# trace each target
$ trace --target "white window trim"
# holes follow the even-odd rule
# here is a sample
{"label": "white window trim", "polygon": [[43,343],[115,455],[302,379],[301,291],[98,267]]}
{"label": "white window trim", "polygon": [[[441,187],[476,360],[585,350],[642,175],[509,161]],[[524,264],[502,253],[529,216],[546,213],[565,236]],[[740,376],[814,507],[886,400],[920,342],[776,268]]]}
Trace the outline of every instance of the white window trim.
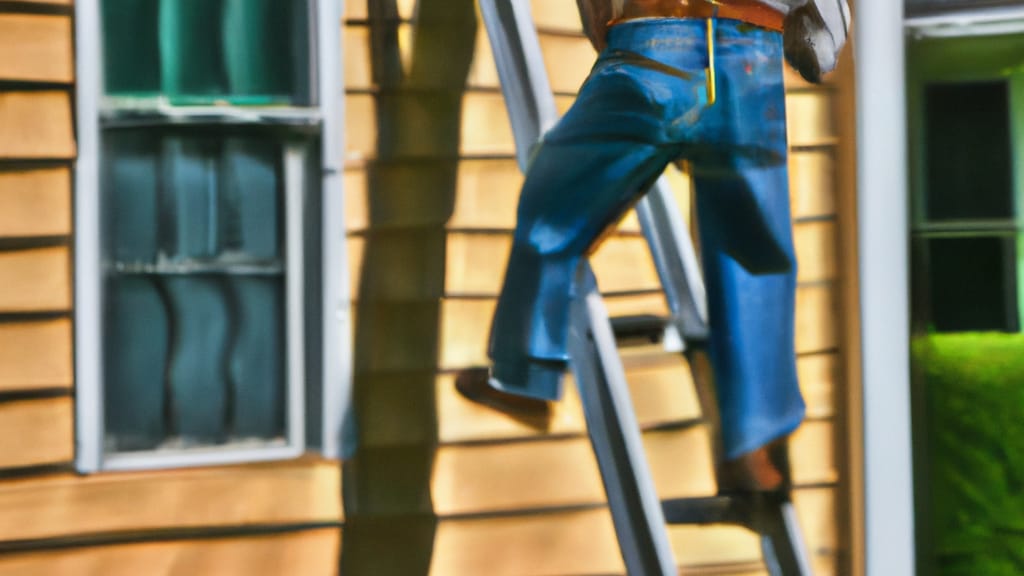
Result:
{"label": "white window trim", "polygon": [[863,411],[865,570],[866,576],[915,575],[915,552],[913,474],[911,439],[909,292],[909,237],[904,39],[904,4],[902,0],[860,0],[856,5],[855,45],[857,120],[857,169],[859,278],[861,301],[861,330]]}
{"label": "white window trim", "polygon": [[933,15],[912,17],[905,20],[905,26],[909,34],[916,38],[943,38],[992,35],[1017,34],[1024,32],[1024,6],[1008,6],[1004,7],[975,9],[961,9]]}
{"label": "white window trim", "polygon": [[102,280],[100,270],[101,246],[101,225],[99,197],[99,112],[103,81],[101,62],[102,54],[99,0],[79,0],[75,5],[77,116],[77,155],[74,194],[75,218],[75,281],[75,309],[76,465],[80,472],[94,472],[102,467],[103,428],[104,416],[101,384],[103,380],[102,346],[97,336],[102,320]]}
{"label": "white window trim", "polygon": [[[306,415],[303,340],[305,323],[318,321],[305,315],[303,299],[303,177],[304,151],[301,146],[285,145],[286,235],[286,284],[288,383],[287,441],[251,446],[209,447],[191,450],[104,454],[104,439],[101,236],[100,179],[100,119],[102,111],[102,34],[100,0],[78,0],[75,6],[78,157],[75,169],[75,298],[76,468],[84,474],[104,470],[151,469],[249,462],[295,458],[307,450],[305,435]],[[321,124],[322,213],[323,342],[322,405],[322,456],[336,459],[346,450],[341,441],[345,417],[350,411],[352,367],[350,303],[341,169],[338,165],[343,155],[343,80],[340,49],[341,3],[336,0],[313,0],[316,9],[310,34],[316,34],[311,65],[315,70],[317,107],[305,115]],[[229,122],[258,122],[259,111],[238,111],[224,115]]]}
{"label": "white window trim", "polygon": [[322,429],[321,454],[328,458],[338,459],[355,449],[344,442],[346,422],[351,422],[353,375],[353,354],[350,283],[347,246],[343,176],[344,136],[346,132],[344,105],[344,82],[341,28],[346,0],[318,0],[317,37],[318,100],[323,122],[321,141],[322,199],[322,345]]}

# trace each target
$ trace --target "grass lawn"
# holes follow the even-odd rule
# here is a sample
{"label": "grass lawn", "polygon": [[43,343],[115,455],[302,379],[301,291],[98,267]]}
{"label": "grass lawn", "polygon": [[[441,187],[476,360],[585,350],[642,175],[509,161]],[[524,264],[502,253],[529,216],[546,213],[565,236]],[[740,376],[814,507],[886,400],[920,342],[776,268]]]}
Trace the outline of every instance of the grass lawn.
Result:
{"label": "grass lawn", "polygon": [[914,363],[925,380],[928,438],[918,447],[926,449],[930,470],[928,502],[932,521],[932,554],[940,576],[1024,576],[1024,335],[993,333],[935,334],[917,340],[913,346]]}

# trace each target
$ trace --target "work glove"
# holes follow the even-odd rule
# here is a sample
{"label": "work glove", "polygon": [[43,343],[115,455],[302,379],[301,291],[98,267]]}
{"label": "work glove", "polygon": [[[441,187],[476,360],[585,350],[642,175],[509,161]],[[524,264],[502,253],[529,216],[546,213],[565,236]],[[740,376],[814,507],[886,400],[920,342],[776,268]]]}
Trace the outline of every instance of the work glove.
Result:
{"label": "work glove", "polygon": [[806,80],[813,83],[820,83],[824,75],[835,69],[839,55],[847,40],[850,24],[850,11],[846,0],[809,0],[806,4],[794,9],[787,15],[784,25],[784,53],[787,61]]}

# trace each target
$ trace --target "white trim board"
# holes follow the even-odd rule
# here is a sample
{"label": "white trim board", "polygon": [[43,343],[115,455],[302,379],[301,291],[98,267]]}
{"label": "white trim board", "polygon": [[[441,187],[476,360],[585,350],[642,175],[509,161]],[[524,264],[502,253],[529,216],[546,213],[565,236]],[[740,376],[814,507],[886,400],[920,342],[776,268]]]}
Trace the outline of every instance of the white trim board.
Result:
{"label": "white trim board", "polygon": [[906,112],[903,1],[888,0],[861,0],[857,5],[855,40],[857,119],[858,237],[861,308],[866,576],[915,575],[915,549],[912,446],[911,439],[908,217]]}

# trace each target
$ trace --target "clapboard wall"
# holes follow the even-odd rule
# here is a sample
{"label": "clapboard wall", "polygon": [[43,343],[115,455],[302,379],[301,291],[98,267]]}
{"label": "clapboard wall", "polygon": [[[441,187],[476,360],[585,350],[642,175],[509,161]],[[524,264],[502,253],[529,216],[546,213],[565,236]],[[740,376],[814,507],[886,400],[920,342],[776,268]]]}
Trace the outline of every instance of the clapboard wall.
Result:
{"label": "clapboard wall", "polygon": [[340,466],[311,457],[285,463],[80,476],[74,473],[73,227],[75,142],[73,1],[69,0],[0,1],[0,576],[68,576],[236,574],[274,576],[284,574],[336,575],[342,524]]}
{"label": "clapboard wall", "polygon": [[[510,245],[517,197],[522,178],[515,163],[513,140],[487,39],[470,0],[348,0],[344,36],[347,120],[346,199],[356,323],[356,410],[360,439],[359,453],[346,470],[345,566],[349,573],[465,575],[488,574],[612,574],[624,572],[577,398],[571,384],[548,429],[540,430],[464,400],[454,391],[453,376],[459,368],[484,364],[489,325]],[[793,216],[799,264],[797,331],[798,366],[810,416],[793,441],[798,507],[818,575],[848,573],[842,455],[844,395],[843,282],[841,278],[836,160],[840,142],[834,110],[835,85],[809,86],[791,74],[787,77]],[[662,498],[715,493],[708,437],[686,366],[681,359],[650,348],[631,351],[624,360],[657,487]],[[595,255],[594,266],[612,314],[666,311],[654,269],[634,217],[629,217]],[[581,34],[573,0],[533,0],[532,9],[559,108],[565,111],[594,60],[593,50]],[[763,574],[757,539],[741,529],[726,527],[675,527],[670,531],[682,571],[697,574]],[[673,169],[669,175],[684,208],[690,204],[688,178]]]}

